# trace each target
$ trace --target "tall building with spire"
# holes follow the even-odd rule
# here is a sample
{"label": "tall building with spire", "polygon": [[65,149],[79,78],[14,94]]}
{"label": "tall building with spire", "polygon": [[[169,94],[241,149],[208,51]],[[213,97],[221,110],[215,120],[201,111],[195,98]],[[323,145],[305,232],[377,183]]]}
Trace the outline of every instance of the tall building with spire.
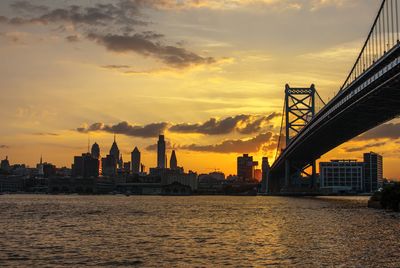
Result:
{"label": "tall building with spire", "polygon": [[141,158],[141,154],[137,147],[135,147],[133,151],[131,153],[131,165],[132,173],[138,174],[140,171]]}
{"label": "tall building with spire", "polygon": [[114,141],[110,150],[110,155],[115,158],[114,159],[117,165],[118,163],[119,165],[120,159],[120,151],[116,142],[116,137],[114,134]]}
{"label": "tall building with spire", "polygon": [[39,176],[43,176],[44,174],[44,169],[42,155],[41,155],[40,159],[40,163],[37,165],[38,173]]}
{"label": "tall building with spire", "polygon": [[159,139],[157,145],[157,167],[160,168],[166,168],[166,148],[165,139],[164,135],[159,135]]}
{"label": "tall building with spire", "polygon": [[173,150],[171,154],[170,161],[170,169],[176,170],[178,167],[176,155],[175,150]]}

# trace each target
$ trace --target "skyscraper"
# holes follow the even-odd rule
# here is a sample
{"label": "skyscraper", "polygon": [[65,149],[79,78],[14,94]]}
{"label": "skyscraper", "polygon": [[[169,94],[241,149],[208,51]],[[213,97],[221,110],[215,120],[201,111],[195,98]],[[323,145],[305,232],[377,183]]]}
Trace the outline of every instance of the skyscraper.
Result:
{"label": "skyscraper", "polygon": [[116,137],[114,134],[114,141],[110,150],[110,155],[114,157],[115,160],[119,167],[121,167],[120,158],[120,152],[118,146],[116,142]]}
{"label": "skyscraper", "polygon": [[261,192],[265,193],[266,192],[268,191],[268,180],[270,167],[268,159],[268,157],[263,157],[262,160],[262,175],[261,188]]}
{"label": "skyscraper", "polygon": [[141,154],[137,147],[135,147],[133,151],[131,153],[131,163],[132,173],[134,173],[138,174],[140,171],[141,158]]}
{"label": "skyscraper", "polygon": [[250,180],[254,179],[254,169],[258,164],[258,162],[254,161],[253,162],[253,157],[248,155],[249,154],[243,154],[243,156],[238,157],[237,160],[237,176],[243,179],[244,180]]}
{"label": "skyscraper", "polygon": [[95,142],[92,146],[91,150],[91,154],[93,158],[98,159],[100,159],[100,148],[98,144],[96,143]]}
{"label": "skyscraper", "polygon": [[166,148],[164,135],[159,135],[159,139],[157,145],[157,167],[160,168],[166,168]]}
{"label": "skyscraper", "polygon": [[376,153],[372,152],[368,153],[364,153],[364,184],[365,186],[364,191],[367,192],[373,192],[377,190],[378,188],[382,187],[383,179],[383,161],[382,156]]}
{"label": "skyscraper", "polygon": [[170,161],[170,169],[176,170],[178,168],[176,154],[174,149],[171,154]]}

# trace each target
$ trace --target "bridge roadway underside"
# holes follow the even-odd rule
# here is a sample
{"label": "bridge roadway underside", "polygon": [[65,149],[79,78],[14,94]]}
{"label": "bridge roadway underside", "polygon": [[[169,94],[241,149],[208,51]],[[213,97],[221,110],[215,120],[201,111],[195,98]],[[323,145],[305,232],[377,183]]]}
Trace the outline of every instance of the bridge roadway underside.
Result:
{"label": "bridge roadway underside", "polygon": [[[398,65],[364,90],[363,94],[351,101],[347,105],[343,105],[337,112],[331,114],[317,125],[313,127],[311,132],[304,136],[301,141],[298,141],[295,146],[289,146],[276,161],[271,168],[271,173],[269,186],[271,192],[280,192],[284,185],[285,169],[285,160],[289,160],[294,165],[298,167],[305,167],[313,161],[319,158],[324,154],[341,144],[371,129],[400,115],[400,68]],[[292,168],[291,172],[296,172]]]}

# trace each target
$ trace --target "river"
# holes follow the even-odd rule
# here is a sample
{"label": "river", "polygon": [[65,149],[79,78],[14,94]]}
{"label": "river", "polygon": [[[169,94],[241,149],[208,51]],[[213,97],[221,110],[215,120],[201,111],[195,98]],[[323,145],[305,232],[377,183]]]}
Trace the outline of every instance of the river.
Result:
{"label": "river", "polygon": [[293,267],[400,267],[400,214],[366,208],[367,197],[339,198],[299,198],[259,196],[255,197],[205,196],[174,197],[154,196],[128,196],[26,195],[0,195],[0,267],[80,267],[84,266],[103,267]]}

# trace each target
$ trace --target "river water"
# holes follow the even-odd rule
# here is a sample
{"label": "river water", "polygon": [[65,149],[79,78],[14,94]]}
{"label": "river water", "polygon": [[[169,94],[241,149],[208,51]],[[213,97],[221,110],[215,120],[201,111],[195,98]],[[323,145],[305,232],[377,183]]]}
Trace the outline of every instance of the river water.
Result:
{"label": "river water", "polygon": [[308,198],[201,196],[179,197],[145,196],[88,196],[36,195],[1,195],[0,200],[0,267],[80,267],[84,266],[103,267],[224,267],[228,266],[241,267],[400,267],[400,218],[398,214],[366,208],[367,198]]}

